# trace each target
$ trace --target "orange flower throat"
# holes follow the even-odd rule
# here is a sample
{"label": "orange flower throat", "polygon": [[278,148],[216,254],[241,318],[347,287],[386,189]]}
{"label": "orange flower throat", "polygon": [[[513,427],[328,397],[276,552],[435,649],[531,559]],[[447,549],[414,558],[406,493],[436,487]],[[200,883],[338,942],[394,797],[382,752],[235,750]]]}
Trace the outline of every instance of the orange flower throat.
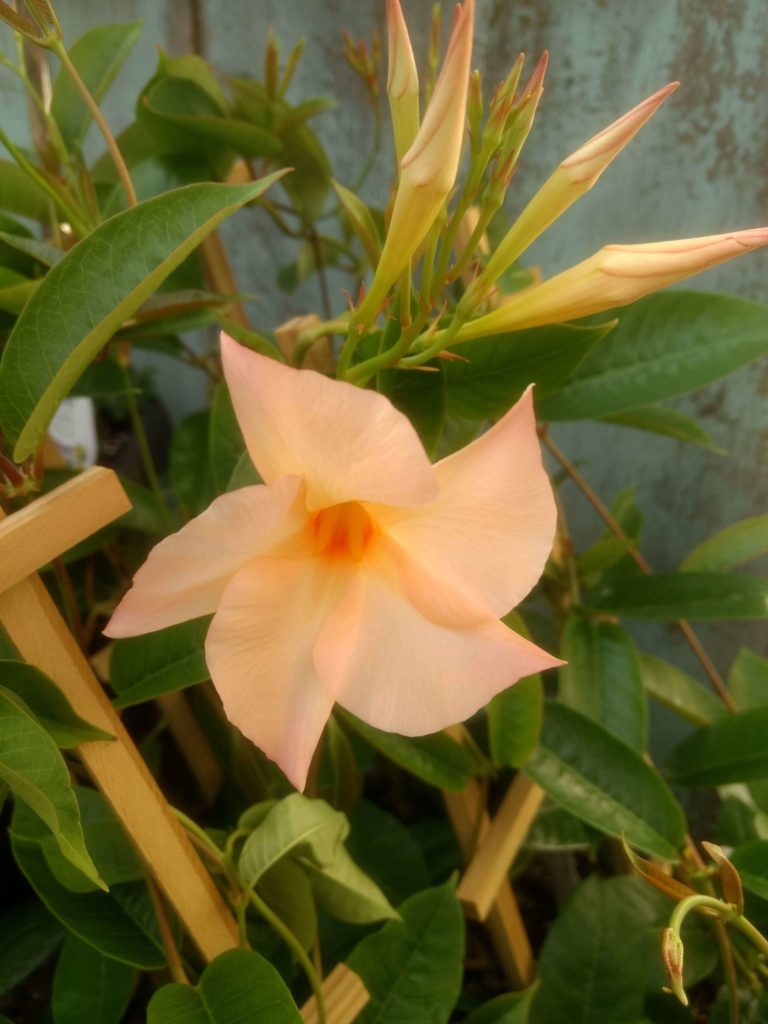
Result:
{"label": "orange flower throat", "polygon": [[365,508],[357,502],[346,502],[322,509],[312,517],[311,524],[314,555],[326,557],[350,557],[355,561],[361,561],[375,534],[375,525]]}

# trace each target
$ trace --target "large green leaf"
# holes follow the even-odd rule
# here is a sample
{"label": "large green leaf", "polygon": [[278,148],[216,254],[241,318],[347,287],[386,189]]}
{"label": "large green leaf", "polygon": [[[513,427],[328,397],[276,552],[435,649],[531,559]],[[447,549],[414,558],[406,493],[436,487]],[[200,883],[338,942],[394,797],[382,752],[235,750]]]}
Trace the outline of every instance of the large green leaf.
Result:
{"label": "large green leaf", "polygon": [[216,495],[214,489],[208,454],[211,414],[209,409],[203,409],[185,417],[177,426],[172,439],[170,454],[170,473],[172,486],[185,513],[190,516],[198,514],[208,506]]}
{"label": "large green leaf", "polygon": [[536,400],[555,389],[567,379],[592,348],[604,339],[611,330],[612,324],[590,327],[559,324],[490,337],[468,343],[457,350],[460,359],[445,361],[442,367],[448,415],[477,419],[497,418],[509,409],[530,383],[536,384]]}
{"label": "large green leaf", "polygon": [[318,902],[332,915],[348,922],[363,924],[399,916],[377,884],[357,866],[344,848],[340,845],[333,860],[327,864],[318,866],[310,861],[306,863],[306,871]]}
{"label": "large green leaf", "polygon": [[258,196],[283,173],[279,172],[247,185],[195,184],[146,201],[106,221],[71,250],[48,274],[19,317],[6,345],[0,365],[0,427],[14,446],[14,457],[18,462],[31,455],[58,405],[85,368],[114,333],[213,229],[227,216]]}
{"label": "large green leaf", "polygon": [[317,909],[311,885],[304,867],[296,860],[290,857],[285,857],[274,864],[259,878],[258,891],[261,896],[293,934],[305,950],[310,950],[317,938],[318,924]]}
{"label": "large green leaf", "polygon": [[676,783],[692,786],[716,786],[768,777],[768,705],[721,718],[709,725],[700,728],[686,738],[674,749],[667,765],[671,779]]}
{"label": "large green leaf", "polygon": [[409,831],[397,818],[377,805],[363,799],[358,802],[350,816],[351,831],[346,843],[346,847],[357,864],[376,881],[391,902],[397,904],[430,884],[430,875],[422,852]]}
{"label": "large green leaf", "polygon": [[603,422],[644,431],[695,444],[720,454],[724,454],[722,449],[718,448],[704,429],[696,420],[681,413],[675,409],[653,404],[602,418]]}
{"label": "large green leaf", "polygon": [[110,682],[117,694],[116,707],[125,707],[207,680],[210,674],[205,662],[204,641],[211,619],[204,617],[141,636],[116,641],[110,659]]}
{"label": "large green leaf", "polygon": [[155,993],[148,1007],[147,1024],[301,1024],[302,1019],[284,982],[271,964],[256,952],[237,948],[220,955],[206,967],[196,988],[176,983],[164,986]]}
{"label": "large green leaf", "polygon": [[706,572],[686,572],[643,576],[627,576],[615,577],[595,587],[585,595],[585,604],[592,609],[630,618],[667,620],[688,619],[708,620],[745,619],[762,619],[768,617],[768,579],[724,573]]}
{"label": "large green leaf", "polygon": [[750,842],[743,845],[734,850],[729,858],[739,873],[745,889],[768,901],[768,840],[763,839]]}
{"label": "large green leaf", "polygon": [[559,671],[559,694],[562,701],[598,723],[629,746],[641,752],[645,750],[647,739],[647,707],[638,655],[631,638],[618,624],[606,622],[596,622],[574,615],[566,623],[563,633],[561,655],[566,664]]}
{"label": "large green leaf", "polygon": [[496,766],[519,767],[524,765],[538,744],[543,720],[543,684],[539,674],[522,679],[493,698],[487,706],[489,751]]}
{"label": "large green leaf", "polygon": [[690,552],[681,564],[681,570],[688,571],[723,572],[768,553],[768,514],[748,518],[729,526],[709,538]]}
{"label": "large green leaf", "polygon": [[728,678],[728,686],[738,709],[743,711],[768,704],[768,660],[743,647],[738,653],[731,666]]}
{"label": "large green leaf", "polygon": [[464,1020],[461,1024],[528,1024],[531,1004],[536,988],[532,986],[522,992],[506,993],[493,999],[477,1008]]}
{"label": "large green leaf", "polygon": [[661,857],[674,860],[685,835],[685,821],[681,809],[657,772],[646,763],[640,755],[590,719],[559,703],[547,701],[540,746],[526,765],[526,771],[554,800],[580,819],[610,835],[618,836],[623,833],[631,844]]}
{"label": "large green leaf", "polygon": [[[99,26],[87,32],[68,48],[69,56],[90,93],[97,101],[101,100],[138,39],[141,31],[141,22],[127,24],[108,24]],[[91,113],[66,69],[61,66],[54,85],[51,104],[51,113],[61,133],[64,142],[70,147],[81,147],[92,118]]]}
{"label": "large green leaf", "polygon": [[0,660],[0,688],[14,693],[32,713],[58,746],[65,748],[73,747],[89,741],[112,739],[111,735],[88,723],[75,713],[65,696],[52,680],[35,667],[23,662],[11,660]]}
{"label": "large green leaf", "polygon": [[44,962],[61,942],[65,931],[38,900],[33,899],[14,907],[0,915],[0,996],[13,988]]}
{"label": "large green leaf", "polygon": [[275,805],[245,841],[239,858],[239,872],[245,883],[250,886],[256,883],[263,874],[283,857],[289,854],[299,855],[321,867],[332,864],[349,830],[348,820],[324,801],[309,799],[298,793],[293,793]]}
{"label": "large green leaf", "polygon": [[119,1024],[131,999],[136,979],[135,968],[102,955],[91,946],[70,935],[65,942],[55,971],[51,1004],[53,1019],[56,1024]]}
{"label": "large green leaf", "polygon": [[399,907],[402,920],[388,922],[382,929],[362,940],[347,959],[348,966],[361,977],[372,999],[355,1020],[357,1024],[447,1024],[460,990],[464,947],[464,924],[453,885],[449,884],[426,890],[411,897]]}
{"label": "large green leaf", "polygon": [[544,419],[561,420],[597,419],[651,404],[701,387],[726,375],[768,352],[768,308],[763,304],[729,296],[685,291],[673,291],[650,296],[619,312],[619,323],[609,338],[585,358],[574,375],[557,393],[547,397],[539,405],[539,413]]}
{"label": "large green leaf", "polygon": [[726,710],[724,705],[713,692],[675,666],[652,655],[640,653],[640,667],[642,680],[648,694],[661,703],[695,725],[705,725],[722,716]]}
{"label": "large green leaf", "polygon": [[85,844],[78,806],[70,781],[67,767],[55,742],[18,697],[13,693],[0,687],[0,777],[10,788],[45,824],[53,835],[63,856],[95,883],[104,886]]}
{"label": "large green leaf", "polygon": [[467,781],[476,771],[476,764],[468,751],[442,732],[422,737],[406,737],[381,731],[363,722],[338,706],[334,712],[376,749],[396,763],[427,783],[446,789],[457,791],[463,789]]}

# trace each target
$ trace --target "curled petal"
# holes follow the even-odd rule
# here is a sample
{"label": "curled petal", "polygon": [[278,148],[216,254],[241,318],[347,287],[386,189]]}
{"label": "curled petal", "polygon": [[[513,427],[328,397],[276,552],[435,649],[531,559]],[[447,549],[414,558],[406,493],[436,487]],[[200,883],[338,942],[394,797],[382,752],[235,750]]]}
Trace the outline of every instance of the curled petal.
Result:
{"label": "curled petal", "polygon": [[551,484],[543,467],[534,414],[532,391],[530,387],[512,409],[491,429],[469,445],[438,463],[434,468],[440,485],[440,498],[421,512],[381,516],[386,535],[400,547],[405,557],[399,561],[404,588],[413,602],[430,615],[428,602],[437,591],[429,581],[434,578],[469,599],[471,594],[498,618],[523,599],[540,577],[554,540],[556,511]]}
{"label": "curled petal", "polygon": [[592,188],[602,174],[677,87],[679,83],[673,82],[654,93],[581,146],[561,163],[528,204],[497,248],[487,266],[483,278],[491,284],[558,218],[579,198]]}
{"label": "curled petal", "polygon": [[586,260],[516,297],[511,298],[499,308],[468,323],[458,331],[455,339],[462,341],[498,333],[575,319],[631,303],[644,296],[725,261],[768,244],[768,227],[688,239],[633,245],[608,245]]}
{"label": "curled petal", "polygon": [[314,669],[312,651],[318,632],[349,584],[341,570],[331,575],[319,560],[256,558],[233,578],[223,597],[206,639],[206,661],[228,718],[242,733],[277,763],[296,788],[303,789],[311,759],[335,700]]}
{"label": "curled petal", "polygon": [[224,368],[236,415],[252,459],[263,479],[269,484],[284,475],[301,475],[306,479],[308,505],[315,509],[352,500],[414,506],[430,501],[438,493],[433,471],[412,424],[381,395],[330,379],[310,370],[294,370],[242,347],[226,335],[222,335],[222,353]]}
{"label": "curled petal", "polygon": [[161,629],[174,624],[214,612],[232,576],[253,557],[283,547],[301,532],[306,522],[303,498],[303,482],[297,477],[286,477],[271,488],[262,485],[247,487],[217,498],[208,509],[156,546],[134,578],[133,585],[118,606],[104,632],[114,638],[132,636]]}
{"label": "curled petal", "polygon": [[355,584],[327,621],[315,646],[315,664],[321,677],[343,707],[375,727],[405,735],[425,735],[466,719],[498,693],[520,678],[562,663],[494,619],[469,629],[457,629],[436,623],[423,616],[388,577],[374,572],[360,573]]}

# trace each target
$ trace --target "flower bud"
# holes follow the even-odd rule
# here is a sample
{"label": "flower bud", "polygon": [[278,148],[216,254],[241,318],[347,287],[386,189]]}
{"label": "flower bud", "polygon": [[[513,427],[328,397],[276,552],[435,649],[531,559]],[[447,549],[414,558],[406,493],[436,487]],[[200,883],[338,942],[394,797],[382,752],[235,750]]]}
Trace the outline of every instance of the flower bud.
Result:
{"label": "flower bud", "polygon": [[[293,317],[274,329],[275,338],[282,353],[289,364],[292,362],[297,342],[302,332],[315,326],[321,322],[320,317],[315,314],[307,314]],[[334,361],[328,336],[322,336],[313,342],[302,362],[303,368],[316,370],[325,374],[331,374],[334,368]]]}
{"label": "flower bud", "polygon": [[456,335],[456,340],[463,341],[498,333],[576,319],[628,304],[650,293],[737,256],[768,244],[768,227],[696,238],[631,245],[608,245],[587,259],[518,296],[512,296],[499,308],[464,325]]}
{"label": "flower bud", "polygon": [[387,0],[388,58],[389,59],[387,89],[393,128],[398,169],[403,158],[415,140],[419,127],[419,87],[418,74],[408,33],[399,0]]}
{"label": "flower bud", "polygon": [[496,280],[558,217],[593,186],[613,160],[677,87],[679,83],[671,83],[645,100],[580,147],[560,165],[535,195],[497,248],[486,269],[484,278],[489,284]]}
{"label": "flower bud", "polygon": [[684,946],[678,933],[673,928],[666,928],[663,933],[662,944],[662,953],[671,989],[684,1006],[688,1006],[688,999],[683,986],[683,976]]}

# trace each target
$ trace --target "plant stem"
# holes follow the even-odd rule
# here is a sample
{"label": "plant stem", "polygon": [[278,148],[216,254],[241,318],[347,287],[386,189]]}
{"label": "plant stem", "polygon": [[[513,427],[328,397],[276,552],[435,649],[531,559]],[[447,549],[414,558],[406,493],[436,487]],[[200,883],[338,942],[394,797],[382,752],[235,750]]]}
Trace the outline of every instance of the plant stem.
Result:
{"label": "plant stem", "polygon": [[88,233],[89,229],[77,210],[50,183],[0,128],[0,141],[5,147],[21,169],[31,178],[40,189],[46,193],[61,212],[65,215],[72,226],[81,236]]}
{"label": "plant stem", "polygon": [[55,39],[51,42],[50,47],[60,61],[72,80],[90,111],[101,132],[115,167],[124,189],[129,206],[136,207],[138,200],[128,170],[116,141],[96,101],[77,71],[60,39]]}
{"label": "plant stem", "polygon": [[183,966],[170,925],[165,906],[154,879],[148,874],[146,880],[167,961],[170,974],[174,982],[189,985],[189,981]]}
{"label": "plant stem", "polygon": [[[542,442],[571,479],[612,533],[626,545],[627,553],[645,575],[652,575],[653,571],[644,556],[640,553],[607,507],[581,474],[550,437],[546,431],[541,433]],[[676,623],[701,665],[716,692],[729,711],[733,712],[737,709],[725,684],[694,631],[687,620],[679,619]]]}
{"label": "plant stem", "polygon": [[307,977],[316,999],[319,1024],[328,1024],[327,1019],[321,983],[313,964],[294,934],[252,888],[249,893],[249,898],[254,907],[283,939],[290,948],[302,967]]}

